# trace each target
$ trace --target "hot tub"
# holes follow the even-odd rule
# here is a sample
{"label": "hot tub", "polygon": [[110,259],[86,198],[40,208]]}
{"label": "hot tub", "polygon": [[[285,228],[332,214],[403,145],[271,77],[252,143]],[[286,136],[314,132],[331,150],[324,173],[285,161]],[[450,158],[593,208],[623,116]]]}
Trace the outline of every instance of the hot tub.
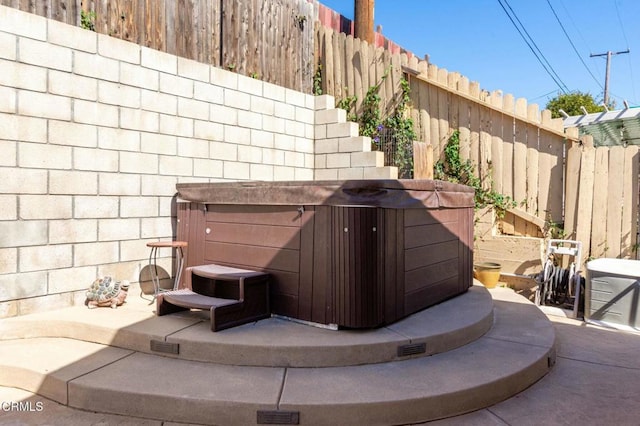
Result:
{"label": "hot tub", "polygon": [[640,330],[640,315],[639,311],[640,303],[640,260],[600,258],[587,263],[587,273],[585,303],[585,321],[599,324],[608,325],[618,328]]}
{"label": "hot tub", "polygon": [[186,267],[214,263],[271,273],[270,294],[272,313],[310,322],[352,328],[370,328],[392,323],[410,314],[465,292],[472,285],[473,209],[473,190],[465,186],[430,180],[358,180],[352,181],[194,183],[178,184],[178,239],[187,241]]}

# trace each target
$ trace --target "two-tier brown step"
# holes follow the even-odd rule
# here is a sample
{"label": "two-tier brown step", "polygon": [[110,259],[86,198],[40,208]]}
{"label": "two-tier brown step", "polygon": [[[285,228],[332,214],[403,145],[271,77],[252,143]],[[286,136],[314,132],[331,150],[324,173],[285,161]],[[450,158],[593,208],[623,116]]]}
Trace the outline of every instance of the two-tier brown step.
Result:
{"label": "two-tier brown step", "polygon": [[211,331],[215,332],[270,317],[269,296],[269,274],[256,271],[236,268],[214,264],[186,268],[184,288],[157,294],[157,316],[195,309],[208,311],[210,316]]}

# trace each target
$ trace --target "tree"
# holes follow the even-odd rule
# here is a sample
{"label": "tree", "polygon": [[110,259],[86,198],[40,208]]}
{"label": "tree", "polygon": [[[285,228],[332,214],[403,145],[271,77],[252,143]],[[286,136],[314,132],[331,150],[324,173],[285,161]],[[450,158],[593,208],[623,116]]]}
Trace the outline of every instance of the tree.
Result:
{"label": "tree", "polygon": [[565,117],[560,112],[561,109],[570,116],[579,115],[583,115],[584,113],[581,108],[583,106],[588,113],[600,112],[605,110],[603,106],[600,105],[596,102],[591,94],[576,91],[564,94],[560,94],[548,102],[545,108],[552,112],[552,118],[561,118]]}

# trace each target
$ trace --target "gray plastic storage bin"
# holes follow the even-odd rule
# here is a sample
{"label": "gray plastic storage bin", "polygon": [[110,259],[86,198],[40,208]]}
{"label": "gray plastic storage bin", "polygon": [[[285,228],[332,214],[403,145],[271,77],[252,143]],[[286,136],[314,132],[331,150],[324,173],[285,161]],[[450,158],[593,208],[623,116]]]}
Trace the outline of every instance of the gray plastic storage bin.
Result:
{"label": "gray plastic storage bin", "polygon": [[585,321],[594,323],[612,326],[616,328],[640,330],[640,260],[602,258],[587,262],[587,273],[585,301]]}

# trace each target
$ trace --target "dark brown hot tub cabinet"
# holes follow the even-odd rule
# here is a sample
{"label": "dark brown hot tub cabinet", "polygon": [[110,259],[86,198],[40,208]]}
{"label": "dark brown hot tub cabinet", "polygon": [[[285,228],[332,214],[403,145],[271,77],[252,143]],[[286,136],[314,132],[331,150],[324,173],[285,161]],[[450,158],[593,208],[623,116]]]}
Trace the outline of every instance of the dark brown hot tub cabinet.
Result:
{"label": "dark brown hot tub cabinet", "polygon": [[465,186],[430,180],[358,180],[352,181],[195,183],[178,184],[178,219],[177,238],[188,242],[186,266],[217,264],[266,272],[271,275],[270,296],[272,313],[322,324],[333,324],[348,328],[368,328],[392,323],[410,314],[465,292],[472,284],[473,190]]}

